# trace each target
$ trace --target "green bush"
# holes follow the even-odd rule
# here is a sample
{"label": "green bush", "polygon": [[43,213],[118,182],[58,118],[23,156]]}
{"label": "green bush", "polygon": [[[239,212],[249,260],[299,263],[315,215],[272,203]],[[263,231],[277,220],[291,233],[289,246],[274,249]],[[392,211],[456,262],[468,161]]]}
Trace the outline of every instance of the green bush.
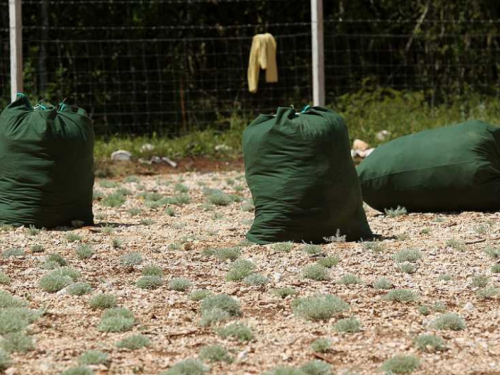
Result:
{"label": "green bush", "polygon": [[476,296],[480,299],[491,299],[499,295],[500,293],[500,288],[494,287],[485,287],[476,291]]}
{"label": "green bush", "polygon": [[284,288],[280,288],[273,290],[273,294],[281,298],[285,298],[289,296],[292,296],[297,294],[297,292],[294,288],[288,287],[282,287]]}
{"label": "green bush", "polygon": [[407,211],[405,207],[397,206],[396,208],[384,209],[386,216],[393,218],[400,216],[406,215],[407,213]]}
{"label": "green bush", "polygon": [[11,294],[5,291],[0,290],[0,309],[10,308],[23,307],[27,305],[27,302],[26,302],[19,298],[11,295]]}
{"label": "green bush", "polygon": [[0,372],[6,370],[12,365],[12,361],[10,356],[9,353],[8,353],[2,349],[0,349]]}
{"label": "green bush", "polygon": [[225,294],[218,294],[220,295],[209,296],[203,299],[201,303],[200,308],[201,312],[204,313],[217,308],[227,312],[231,316],[237,317],[241,315],[241,309],[240,304],[237,300],[230,296]]}
{"label": "green bush", "polygon": [[359,320],[353,317],[351,318],[341,319],[337,321],[333,327],[333,330],[340,333],[355,333],[360,331],[361,324],[360,324]]}
{"label": "green bush", "polygon": [[49,293],[55,293],[63,289],[73,283],[72,278],[68,276],[59,275],[51,273],[42,277],[39,282],[39,287],[43,290]]}
{"label": "green bush", "polygon": [[21,315],[17,314],[17,309],[2,309],[0,312],[0,335],[4,335],[12,333],[20,332],[24,331],[30,322],[26,318]]}
{"label": "green bush", "polygon": [[158,266],[154,265],[148,265],[143,268],[142,273],[141,271],[142,276],[154,276],[163,277],[164,272],[162,268]]}
{"label": "green bush", "polygon": [[78,361],[79,365],[84,366],[93,365],[97,365],[102,364],[106,365],[110,362],[108,354],[105,353],[100,351],[94,350],[90,350],[86,352],[79,356]]}
{"label": "green bush", "polygon": [[405,302],[412,302],[418,299],[418,295],[414,292],[410,290],[402,289],[394,289],[389,292],[389,293],[385,295],[384,299],[388,301]]}
{"label": "green bush", "polygon": [[2,258],[7,259],[7,258],[18,257],[23,257],[25,254],[24,250],[19,248],[12,248],[5,250],[2,254]]}
{"label": "green bush", "polygon": [[92,287],[87,283],[76,283],[68,286],[66,290],[69,295],[82,296],[80,295],[90,294],[92,291]]}
{"label": "green bush", "polygon": [[226,311],[220,308],[213,308],[213,309],[205,311],[202,312],[202,314],[200,322],[200,326],[205,327],[210,326],[224,322],[230,319],[231,315]]}
{"label": "green bush", "polygon": [[208,368],[201,362],[197,360],[191,359],[187,359],[176,364],[170,369],[168,371],[162,372],[158,375],[202,375],[208,371]]}
{"label": "green bush", "polygon": [[382,370],[386,371],[386,373],[397,374],[409,374],[415,370],[420,366],[420,361],[417,357],[409,355],[405,356],[406,355],[397,355],[387,360],[382,364]]}
{"label": "green bush", "polygon": [[139,334],[137,334],[124,338],[115,345],[119,348],[123,348],[131,350],[136,350],[140,349],[144,347],[150,346],[150,340],[147,336]]}
{"label": "green bush", "polygon": [[257,273],[255,273],[248,276],[247,276],[242,280],[244,284],[255,286],[261,286],[267,284],[269,281],[266,277],[261,274]]}
{"label": "green bush", "polygon": [[327,268],[331,268],[335,266],[339,263],[340,259],[336,256],[331,256],[327,257],[319,258],[317,261],[318,264],[322,266]]}
{"label": "green bush", "polygon": [[163,281],[162,277],[158,276],[141,276],[136,282],[136,286],[142,289],[152,290],[160,287],[163,285]]}
{"label": "green bush", "polygon": [[196,290],[192,292],[191,293],[189,297],[191,301],[201,301],[208,297],[208,296],[212,295],[212,292],[208,290],[204,289],[199,289],[201,290]]}
{"label": "green bush", "polygon": [[221,362],[232,363],[234,360],[223,346],[219,345],[215,345],[211,346],[206,346],[202,348],[199,353],[199,357],[203,360],[211,362]]}
{"label": "green bush", "polygon": [[34,350],[35,346],[32,338],[20,332],[12,332],[14,333],[5,334],[1,342],[0,343],[0,347],[7,352],[12,353],[14,352],[23,353]]}
{"label": "green bush", "polygon": [[375,289],[385,290],[390,289],[393,287],[393,283],[389,280],[385,278],[381,278],[376,281],[375,281],[373,285]]}
{"label": "green bush", "polygon": [[295,315],[308,320],[317,321],[326,320],[349,309],[349,305],[344,301],[338,297],[331,295],[317,295],[311,297],[299,298],[292,302],[292,307]]}
{"label": "green bush", "polygon": [[225,248],[216,250],[214,256],[220,260],[224,261],[231,260],[229,261],[234,261],[240,257],[241,253],[240,249],[236,247],[232,247],[234,248]]}
{"label": "green bush", "polygon": [[453,313],[447,313],[442,315],[433,321],[430,326],[435,329],[442,330],[448,330],[459,331],[466,328],[465,320],[457,314]]}
{"label": "green bush", "polygon": [[346,285],[351,285],[362,284],[362,280],[357,276],[353,274],[346,274],[336,283]]}
{"label": "green bush", "polygon": [[74,282],[78,281],[81,276],[81,273],[77,270],[73,268],[66,266],[65,267],[61,267],[56,269],[52,272],[51,271],[50,275],[65,277],[69,277]]}
{"label": "green bush", "polygon": [[122,316],[112,316],[114,317],[103,318],[97,328],[100,332],[122,332],[130,330],[134,324],[135,320],[133,319]]}
{"label": "green bush", "polygon": [[319,338],[312,342],[310,347],[313,352],[319,353],[323,353],[329,351],[331,348],[331,341],[325,338]]}
{"label": "green bush", "polygon": [[411,262],[415,262],[421,259],[422,255],[421,251],[417,249],[403,249],[405,250],[401,250],[394,255],[394,260],[398,263]]}
{"label": "green bush", "polygon": [[10,277],[6,274],[2,272],[0,272],[0,285],[10,285],[11,281]]}
{"label": "green bush", "polygon": [[226,276],[226,281],[240,281],[251,274],[252,274],[255,269],[255,264],[247,260],[239,259],[234,262],[231,266]]}
{"label": "green bush", "polygon": [[109,294],[97,294],[90,299],[89,303],[92,309],[107,309],[115,307],[117,303],[116,298],[116,296]]}
{"label": "green bush", "polygon": [[168,285],[169,289],[177,291],[182,291],[182,292],[187,290],[191,287],[191,283],[192,282],[187,279],[183,278],[174,278],[169,281]]}
{"label": "green bush", "polygon": [[300,370],[306,375],[331,375],[333,374],[333,370],[332,366],[327,363],[323,361],[318,360],[315,360],[308,362],[300,367]]}
{"label": "green bush", "polygon": [[[295,245],[291,242],[283,242],[279,243],[276,243],[272,245],[273,250],[281,252],[289,253],[293,248],[293,245]],[[253,208],[253,205],[252,206]]]}
{"label": "green bush", "polygon": [[315,245],[307,244],[303,246],[302,249],[306,254],[311,255],[318,255],[322,253],[323,251],[321,247],[317,245]]}
{"label": "green bush", "polygon": [[414,346],[418,349],[422,351],[432,352],[436,351],[440,351],[445,349],[445,344],[444,340],[440,337],[435,335],[420,335],[414,339]]}
{"label": "green bush", "polygon": [[120,257],[120,263],[122,266],[129,267],[135,266],[140,264],[143,262],[143,258],[141,253],[137,252],[133,252],[131,253],[125,254]]}
{"label": "green bush", "polygon": [[78,258],[78,259],[82,260],[91,258],[94,254],[92,247],[86,244],[83,244],[76,248],[75,252]]}
{"label": "green bush", "polygon": [[328,269],[325,267],[319,264],[313,264],[306,266],[302,271],[302,273],[305,278],[317,281],[324,281],[329,279],[328,273]]}
{"label": "green bush", "polygon": [[90,368],[84,367],[72,367],[74,368],[70,368],[61,373],[61,375],[92,375],[95,373]]}
{"label": "green bush", "polygon": [[245,325],[240,323],[233,323],[221,328],[215,330],[218,335],[222,338],[226,339],[227,338],[234,338],[241,342],[247,342],[253,340],[254,336],[251,329]]}

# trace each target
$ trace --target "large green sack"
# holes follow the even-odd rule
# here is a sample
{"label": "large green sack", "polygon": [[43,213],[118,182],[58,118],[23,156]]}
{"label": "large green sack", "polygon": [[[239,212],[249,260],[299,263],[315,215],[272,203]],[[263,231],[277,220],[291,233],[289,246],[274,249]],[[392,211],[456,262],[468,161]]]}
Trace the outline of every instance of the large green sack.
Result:
{"label": "large green sack", "polygon": [[30,225],[47,228],[70,225],[73,220],[79,220],[88,225],[93,224],[92,201],[94,177],[93,170],[93,156],[94,134],[91,122],[86,112],[80,108],[62,104],[58,108],[39,106],[34,109],[26,97],[20,95],[17,100],[8,106],[0,115],[0,223],[15,225]]}
{"label": "large green sack", "polygon": [[365,202],[374,208],[381,211],[403,205],[408,211],[421,212],[462,211],[490,211],[500,209],[500,128],[480,121],[469,121],[457,125],[426,131],[402,137],[387,143],[374,150],[357,168]]}
{"label": "large green sack", "polygon": [[350,153],[350,145],[347,129],[343,119],[333,111],[318,107],[306,109],[300,116],[291,108],[278,108],[276,115],[261,115],[246,128],[243,134],[243,145],[246,179],[252,194],[255,207],[255,219],[247,237],[250,241],[261,244],[286,241],[321,243],[338,232],[349,240],[367,239],[372,236],[363,208],[359,183]]}

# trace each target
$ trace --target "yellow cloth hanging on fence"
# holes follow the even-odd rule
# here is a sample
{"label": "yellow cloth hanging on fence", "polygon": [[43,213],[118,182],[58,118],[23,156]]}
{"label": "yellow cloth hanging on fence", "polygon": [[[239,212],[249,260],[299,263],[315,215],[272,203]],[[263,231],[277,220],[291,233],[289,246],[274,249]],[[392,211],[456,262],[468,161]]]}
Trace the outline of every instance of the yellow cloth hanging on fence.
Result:
{"label": "yellow cloth hanging on fence", "polygon": [[258,87],[260,68],[266,70],[266,82],[278,82],[278,73],[276,59],[276,51],[277,45],[273,36],[268,33],[263,34],[256,34],[253,38],[249,60],[248,73],[248,81],[249,91],[256,94]]}

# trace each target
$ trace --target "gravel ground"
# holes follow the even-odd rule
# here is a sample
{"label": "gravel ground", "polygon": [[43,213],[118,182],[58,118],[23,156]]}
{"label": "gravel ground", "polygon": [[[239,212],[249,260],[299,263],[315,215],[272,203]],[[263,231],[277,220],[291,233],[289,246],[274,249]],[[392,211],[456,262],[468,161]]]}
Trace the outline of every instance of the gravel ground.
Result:
{"label": "gravel ground", "polygon": [[[11,285],[0,285],[3,289],[28,301],[31,308],[44,310],[44,315],[29,327],[28,333],[35,339],[35,350],[22,354],[12,354],[13,366],[5,371],[9,374],[56,374],[76,365],[78,356],[88,350],[100,350],[110,354],[111,364],[90,367],[98,374],[157,374],[184,359],[197,357],[202,346],[220,344],[227,348],[235,358],[234,363],[208,363],[211,374],[259,374],[281,365],[299,366],[313,359],[320,359],[331,364],[338,374],[379,374],[382,363],[396,354],[415,355],[420,359],[420,366],[413,374],[500,374],[500,313],[498,297],[480,300],[471,278],[487,274],[489,286],[499,286],[500,274],[492,274],[491,267],[496,261],[485,253],[484,248],[500,246],[499,213],[409,214],[391,218],[366,208],[372,230],[381,236],[382,249],[368,249],[366,244],[336,242],[321,246],[324,256],[338,256],[340,263],[328,270],[329,281],[313,281],[302,277],[302,269],[319,259],[300,250],[305,245],[297,244],[287,253],[248,243],[244,238],[254,214],[246,210],[250,196],[241,172],[227,172],[144,177],[135,182],[117,181],[119,186],[105,187],[98,180],[95,189],[107,195],[119,188],[127,188],[131,194],[120,208],[104,207],[102,199],[95,202],[96,227],[47,231],[31,236],[27,227],[0,231],[1,251],[16,247],[25,250],[25,256],[0,258],[0,270],[11,278]],[[243,315],[236,319],[252,328],[256,339],[248,343],[219,338],[211,327],[200,327],[200,302],[190,301],[189,292],[197,289],[207,289],[217,294],[226,293],[240,301]],[[284,286],[296,288],[299,297],[321,294],[333,294],[345,300],[350,306],[349,310],[327,321],[311,322],[295,316],[291,304],[295,297],[279,298],[271,291]],[[56,293],[45,293],[38,285],[40,278],[49,271],[42,267],[45,257],[54,253],[62,255],[69,265],[82,273],[82,279],[94,288],[91,295],[71,296],[64,289]],[[118,306],[128,308],[135,314],[136,322],[131,331],[120,333],[101,333],[97,328],[103,311],[90,309],[89,299],[99,292],[117,295]],[[240,282],[226,282],[225,276],[231,264],[206,255],[203,249],[241,246],[241,257],[256,263],[256,271],[268,277],[269,283],[262,286],[248,286]],[[189,188],[190,203],[174,207],[175,216],[166,215],[164,206],[157,207],[140,194],[156,192],[163,197],[177,196],[178,182]],[[391,280],[396,288],[410,289],[419,295],[418,301],[405,303],[383,300],[387,291],[374,288],[373,283],[382,276]],[[164,284],[156,290],[143,290],[134,285],[147,264],[154,264],[164,269]],[[224,206],[208,206],[202,190],[207,187],[221,189],[226,193],[240,195],[245,200]],[[420,249],[422,257],[414,263],[416,270],[413,274],[401,273],[393,257],[396,252],[410,248]],[[430,323],[444,311],[461,315],[467,327],[460,331],[432,329]],[[435,352],[422,352],[413,346],[415,336],[428,333],[437,334],[446,341],[446,349]],[[150,338],[152,346],[134,351],[116,348],[116,342],[134,333],[142,333]],[[356,316],[361,323],[361,331],[354,333],[337,333],[332,328],[337,319]],[[169,280],[178,277],[188,278],[193,284],[187,292],[172,291],[168,286]],[[309,345],[317,338],[329,338],[332,343],[331,350],[321,354],[314,354]],[[122,266],[120,256],[131,252],[141,252],[144,262],[135,266]],[[79,260],[74,250],[83,243],[91,245],[95,253],[90,259]],[[336,282],[348,272],[357,275],[363,283],[345,286]],[[430,309],[429,316],[419,313],[420,305],[433,306],[441,302],[441,309]],[[45,251],[34,253],[29,250],[35,244],[42,245]],[[82,238],[70,243],[68,233],[77,234]],[[131,208],[141,208],[141,212],[133,216]]]}

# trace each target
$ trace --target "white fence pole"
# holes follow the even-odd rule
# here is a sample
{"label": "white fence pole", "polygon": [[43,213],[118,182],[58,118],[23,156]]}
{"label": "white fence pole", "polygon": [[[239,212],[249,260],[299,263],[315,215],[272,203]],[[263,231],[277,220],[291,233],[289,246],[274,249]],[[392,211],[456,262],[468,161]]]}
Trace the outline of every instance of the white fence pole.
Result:
{"label": "white fence pole", "polygon": [[325,106],[325,82],[324,59],[324,37],[323,14],[323,0],[311,0],[311,16],[312,38],[312,55],[313,77],[313,104],[316,106]]}
{"label": "white fence pole", "polygon": [[22,45],[22,0],[9,0],[10,33],[10,52],[11,74],[11,97],[13,102],[16,99],[17,93],[23,91],[23,68]]}

